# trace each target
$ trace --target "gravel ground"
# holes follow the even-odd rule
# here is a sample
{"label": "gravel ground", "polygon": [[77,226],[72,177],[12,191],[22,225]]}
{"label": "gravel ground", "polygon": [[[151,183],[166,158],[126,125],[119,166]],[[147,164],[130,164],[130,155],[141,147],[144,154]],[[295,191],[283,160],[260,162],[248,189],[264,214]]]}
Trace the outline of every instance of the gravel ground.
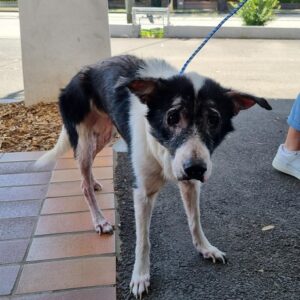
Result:
{"label": "gravel ground", "polygon": [[[201,197],[202,223],[206,234],[211,243],[227,253],[229,261],[227,265],[218,264],[214,265],[209,261],[203,259],[193,248],[184,211],[176,184],[167,184],[160,194],[153,216],[151,228],[151,286],[149,294],[145,299],[182,300],[191,299],[258,299],[269,300],[299,299],[300,290],[299,281],[299,210],[300,188],[299,181],[272,169],[271,162],[279,144],[283,141],[287,127],[285,120],[291,106],[292,101],[271,101],[274,110],[268,112],[256,107],[246,112],[242,112],[235,120],[236,131],[229,135],[213,156],[214,168],[213,175],[203,189]],[[126,154],[119,154],[115,171],[116,179],[115,184],[121,228],[120,229],[120,251],[118,263],[118,300],[131,299],[128,288],[134,261],[135,234],[133,204],[131,190],[132,179],[129,171],[130,167]],[[265,231],[261,229],[269,225],[274,225],[273,229]]]}

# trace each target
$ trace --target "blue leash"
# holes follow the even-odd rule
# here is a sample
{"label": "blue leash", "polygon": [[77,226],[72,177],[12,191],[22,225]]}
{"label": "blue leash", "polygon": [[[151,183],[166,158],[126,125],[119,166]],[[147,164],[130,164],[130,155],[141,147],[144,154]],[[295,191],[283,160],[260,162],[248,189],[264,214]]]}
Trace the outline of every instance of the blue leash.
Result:
{"label": "blue leash", "polygon": [[222,26],[225,22],[235,14],[245,5],[248,0],[244,0],[235,8],[218,24],[207,36],[197,49],[195,50],[184,64],[179,73],[181,75],[183,74],[187,67],[193,59],[198,53],[213,36]]}

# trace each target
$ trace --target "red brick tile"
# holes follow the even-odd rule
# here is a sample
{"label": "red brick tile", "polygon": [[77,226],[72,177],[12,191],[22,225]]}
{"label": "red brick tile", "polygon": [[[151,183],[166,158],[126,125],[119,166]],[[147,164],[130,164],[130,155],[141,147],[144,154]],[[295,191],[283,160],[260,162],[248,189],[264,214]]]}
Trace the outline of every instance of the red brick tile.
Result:
{"label": "red brick tile", "polygon": [[110,285],[115,284],[116,273],[115,270],[115,257],[97,257],[95,258],[85,258],[57,261],[29,264],[25,265],[23,269],[16,293],[18,294],[45,291],[51,291],[74,288],[95,286],[100,285]]}
{"label": "red brick tile", "polygon": [[[62,291],[47,293],[30,294],[18,296],[14,296],[11,300],[81,300],[85,299],[90,300],[116,300],[116,287],[97,287],[95,288],[90,288],[80,289],[76,290]],[[4,300],[9,300],[8,299],[2,299]]]}
{"label": "red brick tile", "polygon": [[[81,185],[81,181],[75,181],[71,182],[67,182],[51,183],[48,190],[47,197],[60,197],[65,196],[82,195]],[[110,193],[114,191],[113,188],[113,184],[112,180],[101,180],[101,183],[104,189],[100,192],[96,192],[99,193]],[[0,196],[0,201],[1,199],[1,194]]]}
{"label": "red brick tile", "polygon": [[110,156],[114,155],[113,154],[113,150],[112,147],[105,147],[101,152],[97,154],[97,157]]}
{"label": "red brick tile", "polygon": [[70,149],[70,150],[63,154],[60,158],[74,158],[74,154],[72,149]]}
{"label": "red brick tile", "polygon": [[[61,158],[60,160],[59,158],[55,166],[55,170],[68,169],[77,169],[78,167],[77,161],[73,158]],[[103,157],[96,157],[93,163],[93,167],[109,167],[113,165],[113,160],[112,156],[107,156]]]}
{"label": "red brick tile", "polygon": [[46,196],[47,186],[45,185],[38,185],[36,186],[28,186],[12,187],[8,187],[0,188],[0,201],[10,201],[27,200],[31,200],[42,199]]}
{"label": "red brick tile", "polygon": [[[82,178],[79,170],[77,169],[71,169],[67,170],[57,170],[53,171],[51,179],[51,183],[58,182],[78,181]],[[99,168],[93,168],[93,172],[94,178],[99,180],[108,179],[112,179],[113,177],[113,172],[112,167],[103,167]],[[0,178],[0,184],[1,182],[1,176]]]}
{"label": "red brick tile", "polygon": [[41,172],[37,173],[33,173],[17,174],[12,174],[0,175],[0,187],[18,186],[31,185],[37,185],[48,184],[49,180],[50,180],[51,174],[50,172]]}
{"label": "red brick tile", "polygon": [[[83,231],[87,231],[94,230],[90,213],[88,212],[82,212],[78,213],[66,214],[40,216],[37,226],[36,230],[35,235],[43,235],[61,233],[76,232]],[[106,210],[102,212],[106,218],[114,225],[115,219],[115,210]]]}
{"label": "red brick tile", "polygon": [[27,261],[32,261],[53,259],[62,258],[83,256],[92,255],[106,254],[111,253],[115,253],[115,235],[102,235],[100,236],[94,232],[85,232],[87,233],[72,234],[34,238],[30,248],[29,253],[27,257]]}
{"label": "red brick tile", "polygon": [[[83,196],[68,196],[70,197],[48,198],[46,199],[43,205],[41,214],[49,214],[66,213],[71,212],[88,211],[88,206]],[[96,196],[98,205],[102,209],[111,209],[115,208],[114,201],[114,193],[102,194],[97,193]]]}
{"label": "red brick tile", "polygon": [[0,242],[0,264],[15,263],[21,262],[23,260],[28,244],[29,240],[27,239],[21,239],[21,240],[1,241]]}
{"label": "red brick tile", "polygon": [[4,266],[0,267],[0,295],[9,295],[11,292],[14,286],[20,267],[21,266]]}
{"label": "red brick tile", "polygon": [[7,162],[26,161],[35,161],[45,153],[45,151],[35,151],[31,152],[19,152],[5,153],[0,159],[1,162]]}

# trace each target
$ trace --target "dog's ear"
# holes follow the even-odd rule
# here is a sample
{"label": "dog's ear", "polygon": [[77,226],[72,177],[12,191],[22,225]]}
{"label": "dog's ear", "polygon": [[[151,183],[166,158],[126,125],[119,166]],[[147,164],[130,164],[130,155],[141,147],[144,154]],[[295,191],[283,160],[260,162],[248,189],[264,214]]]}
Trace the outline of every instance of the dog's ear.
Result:
{"label": "dog's ear", "polygon": [[151,78],[148,78],[144,79],[136,79],[130,82],[127,86],[131,92],[137,96],[143,104],[148,104],[151,99],[156,92],[160,84],[160,83],[159,79]]}
{"label": "dog's ear", "polygon": [[234,105],[234,111],[235,115],[239,113],[240,110],[244,110],[249,108],[256,104],[257,104],[264,108],[268,110],[272,110],[272,108],[267,101],[263,98],[257,97],[249,94],[243,93],[233,90],[227,90],[225,94],[231,99]]}

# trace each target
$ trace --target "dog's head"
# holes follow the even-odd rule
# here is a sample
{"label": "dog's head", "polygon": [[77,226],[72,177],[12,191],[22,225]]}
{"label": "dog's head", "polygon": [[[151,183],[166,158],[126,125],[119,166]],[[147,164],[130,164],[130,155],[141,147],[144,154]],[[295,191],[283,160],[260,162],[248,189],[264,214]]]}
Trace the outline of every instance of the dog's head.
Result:
{"label": "dog's head", "polygon": [[227,133],[233,130],[231,119],[241,110],[247,109],[256,104],[266,109],[272,109],[265,99],[233,90],[224,88],[214,81],[210,79],[201,77],[195,73],[191,73],[184,76],[174,76],[168,79],[152,78],[144,78],[133,80],[128,86],[131,92],[135,94],[144,105],[145,103],[148,107],[147,119],[151,129],[151,133],[159,143],[165,147],[169,152],[172,158],[172,167],[174,175],[178,180],[186,180],[195,179],[203,182],[207,180],[211,173],[212,164],[210,157],[214,150],[224,138]]}

